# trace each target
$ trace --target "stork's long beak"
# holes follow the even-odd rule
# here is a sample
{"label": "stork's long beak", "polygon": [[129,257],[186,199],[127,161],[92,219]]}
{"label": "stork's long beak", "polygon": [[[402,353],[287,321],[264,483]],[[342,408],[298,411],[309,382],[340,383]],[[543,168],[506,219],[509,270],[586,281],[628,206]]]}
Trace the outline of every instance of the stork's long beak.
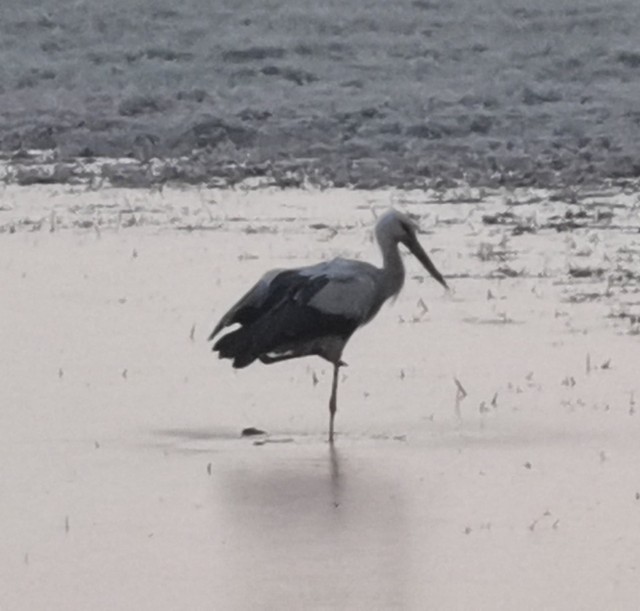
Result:
{"label": "stork's long beak", "polygon": [[435,266],[420,244],[415,235],[410,235],[407,239],[405,243],[411,252],[421,263],[424,267],[431,275],[435,279],[445,288],[450,289],[442,275]]}

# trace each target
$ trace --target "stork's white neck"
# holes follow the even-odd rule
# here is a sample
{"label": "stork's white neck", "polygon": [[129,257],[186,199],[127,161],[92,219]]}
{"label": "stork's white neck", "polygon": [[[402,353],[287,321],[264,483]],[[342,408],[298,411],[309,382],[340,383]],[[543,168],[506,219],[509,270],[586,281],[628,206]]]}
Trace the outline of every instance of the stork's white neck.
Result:
{"label": "stork's white neck", "polygon": [[383,259],[382,278],[381,287],[384,293],[384,298],[387,299],[398,294],[404,284],[405,274],[405,268],[399,251],[398,242],[394,239],[384,234],[377,236]]}

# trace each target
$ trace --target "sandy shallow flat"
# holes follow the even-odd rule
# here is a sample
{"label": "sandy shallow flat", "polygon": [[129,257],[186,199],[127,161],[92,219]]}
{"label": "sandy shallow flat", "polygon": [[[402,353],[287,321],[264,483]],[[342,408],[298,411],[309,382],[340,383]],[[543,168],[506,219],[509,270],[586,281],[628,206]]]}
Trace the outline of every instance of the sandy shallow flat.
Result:
{"label": "sandy shallow flat", "polygon": [[[0,606],[1,610],[136,609],[637,609],[640,604],[640,384],[638,376],[638,197],[632,193],[596,193],[571,204],[543,192],[481,193],[245,191],[165,190],[161,193],[6,187],[0,195],[0,271],[1,299],[0,472]],[[397,301],[354,337],[345,353],[335,449],[326,444],[330,368],[315,358],[236,371],[210,354],[205,338],[221,314],[268,268],[306,264],[337,255],[378,260],[370,231],[375,215],[391,204],[417,215],[424,231],[421,240],[454,289],[448,296],[409,257],[406,287]],[[241,439],[240,430],[252,426],[268,431],[266,440]]]}

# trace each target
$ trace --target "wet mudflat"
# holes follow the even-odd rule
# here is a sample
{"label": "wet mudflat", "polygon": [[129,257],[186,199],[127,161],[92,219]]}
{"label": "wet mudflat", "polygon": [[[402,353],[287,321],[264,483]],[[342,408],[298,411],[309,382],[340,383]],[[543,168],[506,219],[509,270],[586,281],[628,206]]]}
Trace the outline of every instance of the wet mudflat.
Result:
{"label": "wet mudflat", "polygon": [[[0,200],[0,282],[2,286],[0,418],[0,518],[3,528],[0,606],[4,609],[423,608],[637,609],[640,525],[638,335],[640,233],[636,194],[614,190],[563,194],[539,191],[356,192],[171,190],[159,192],[5,187]],[[326,442],[331,368],[314,358],[236,372],[210,354],[204,338],[218,317],[267,268],[303,265],[336,255],[378,260],[370,231],[376,214],[392,204],[417,216],[423,229],[420,239],[454,290],[448,296],[408,257],[406,285],[398,300],[353,337],[346,352],[334,450]],[[267,437],[240,438],[246,426],[268,431]]]}

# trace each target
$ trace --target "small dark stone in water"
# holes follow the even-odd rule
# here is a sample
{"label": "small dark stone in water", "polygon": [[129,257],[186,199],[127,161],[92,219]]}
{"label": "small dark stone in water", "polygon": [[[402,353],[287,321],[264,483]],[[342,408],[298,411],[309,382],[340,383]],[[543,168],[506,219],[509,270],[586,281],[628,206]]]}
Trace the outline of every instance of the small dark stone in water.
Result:
{"label": "small dark stone in water", "polygon": [[245,437],[261,435],[265,435],[267,433],[266,432],[259,429],[253,427],[249,427],[242,430],[241,436]]}

